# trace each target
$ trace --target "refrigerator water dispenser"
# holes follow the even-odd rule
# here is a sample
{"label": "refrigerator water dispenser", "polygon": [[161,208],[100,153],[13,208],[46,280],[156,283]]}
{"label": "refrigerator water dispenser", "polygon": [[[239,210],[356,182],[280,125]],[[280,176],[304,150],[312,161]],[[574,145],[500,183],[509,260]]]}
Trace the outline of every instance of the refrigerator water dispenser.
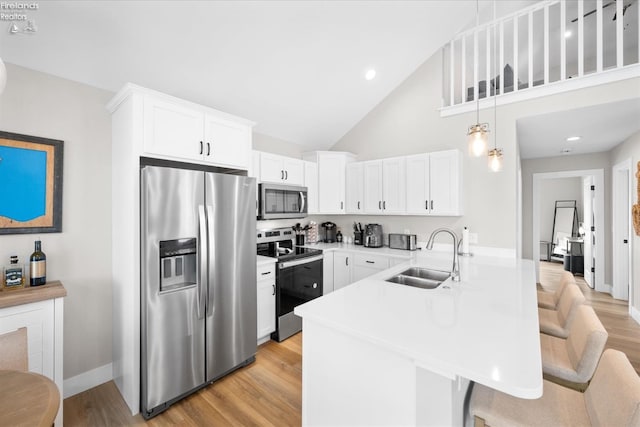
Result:
{"label": "refrigerator water dispenser", "polygon": [[181,239],[162,241],[159,242],[160,249],[159,253],[160,257],[160,292],[171,291],[196,285],[197,269],[197,263],[196,238]]}

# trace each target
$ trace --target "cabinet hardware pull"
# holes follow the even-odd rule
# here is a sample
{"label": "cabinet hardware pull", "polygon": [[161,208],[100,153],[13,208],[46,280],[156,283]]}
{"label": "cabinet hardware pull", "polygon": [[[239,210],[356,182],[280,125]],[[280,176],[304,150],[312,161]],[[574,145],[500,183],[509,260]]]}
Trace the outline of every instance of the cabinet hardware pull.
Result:
{"label": "cabinet hardware pull", "polygon": [[427,199],[425,202],[425,210],[428,210],[429,208],[429,202]]}
{"label": "cabinet hardware pull", "polygon": [[432,199],[431,201],[430,204],[430,209],[433,210],[434,206],[433,208],[434,204]]}
{"label": "cabinet hardware pull", "polygon": [[340,208],[342,211],[344,204],[345,203],[341,201],[340,204]]}
{"label": "cabinet hardware pull", "polygon": [[379,210],[381,210],[382,209],[381,202],[380,200],[379,202]]}
{"label": "cabinet hardware pull", "polygon": [[207,156],[209,156],[211,151],[210,148],[210,144],[211,143],[207,142]]}
{"label": "cabinet hardware pull", "polygon": [[386,210],[386,201],[383,201],[383,210]]}
{"label": "cabinet hardware pull", "polygon": [[359,211],[360,207],[360,201],[358,201],[357,204],[357,208]]}
{"label": "cabinet hardware pull", "polygon": [[288,180],[288,171],[285,170],[285,180]]}
{"label": "cabinet hardware pull", "polygon": [[276,295],[276,289],[275,285],[271,285],[273,286],[273,291],[272,295]]}
{"label": "cabinet hardware pull", "polygon": [[285,171],[281,170],[281,180],[284,180],[284,172]]}
{"label": "cabinet hardware pull", "polygon": [[267,271],[269,272],[262,272],[261,275],[266,275],[271,274],[271,271]]}
{"label": "cabinet hardware pull", "polygon": [[376,262],[372,261],[366,260],[366,263],[374,264]]}
{"label": "cabinet hardware pull", "polygon": [[200,155],[204,154],[203,153],[204,145],[203,146],[203,141],[200,141]]}
{"label": "cabinet hardware pull", "polygon": [[349,258],[347,257],[345,258],[346,266],[350,265],[349,264]]}

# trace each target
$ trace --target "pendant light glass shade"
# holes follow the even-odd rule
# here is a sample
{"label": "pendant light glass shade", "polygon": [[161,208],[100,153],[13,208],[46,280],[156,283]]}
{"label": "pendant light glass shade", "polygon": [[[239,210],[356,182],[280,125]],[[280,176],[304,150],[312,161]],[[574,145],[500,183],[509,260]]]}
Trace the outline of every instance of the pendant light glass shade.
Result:
{"label": "pendant light glass shade", "polygon": [[502,149],[494,148],[489,151],[488,156],[488,163],[490,170],[494,172],[498,172],[502,170],[503,166],[503,156]]}
{"label": "pendant light glass shade", "polygon": [[489,132],[487,123],[479,124],[477,124],[469,127],[468,135],[468,139],[469,155],[473,157],[479,157],[485,155],[487,151],[488,139],[488,132]]}

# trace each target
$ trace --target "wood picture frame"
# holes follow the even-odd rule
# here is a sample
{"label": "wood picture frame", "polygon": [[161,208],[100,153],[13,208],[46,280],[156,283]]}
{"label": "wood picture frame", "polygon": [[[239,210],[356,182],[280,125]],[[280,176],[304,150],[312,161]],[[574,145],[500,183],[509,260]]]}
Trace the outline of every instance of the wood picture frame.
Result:
{"label": "wood picture frame", "polygon": [[64,141],[0,131],[0,234],[51,233],[62,231],[63,150]]}

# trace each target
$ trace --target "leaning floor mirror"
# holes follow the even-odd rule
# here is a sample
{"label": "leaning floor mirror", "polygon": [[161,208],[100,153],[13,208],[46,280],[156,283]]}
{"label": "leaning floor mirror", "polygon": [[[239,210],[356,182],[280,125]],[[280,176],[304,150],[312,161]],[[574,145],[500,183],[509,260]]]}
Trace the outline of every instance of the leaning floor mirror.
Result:
{"label": "leaning floor mirror", "polygon": [[567,253],[568,249],[568,240],[575,236],[578,230],[578,221],[577,204],[576,200],[556,200],[555,205],[554,218],[552,232],[552,252],[551,259],[562,260]]}

